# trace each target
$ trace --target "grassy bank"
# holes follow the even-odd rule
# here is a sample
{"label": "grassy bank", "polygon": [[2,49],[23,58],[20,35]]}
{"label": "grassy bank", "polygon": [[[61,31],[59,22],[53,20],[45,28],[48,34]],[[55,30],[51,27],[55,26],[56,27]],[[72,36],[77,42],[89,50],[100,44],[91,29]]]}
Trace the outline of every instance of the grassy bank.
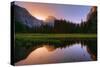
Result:
{"label": "grassy bank", "polygon": [[36,39],[40,38],[38,39],[43,38],[45,38],[43,39],[48,38],[96,38],[98,36],[95,34],[29,34],[31,33],[26,34],[20,33],[21,34],[18,33],[14,36],[19,39],[19,38],[23,38],[21,39],[26,38],[24,39],[29,38]]}

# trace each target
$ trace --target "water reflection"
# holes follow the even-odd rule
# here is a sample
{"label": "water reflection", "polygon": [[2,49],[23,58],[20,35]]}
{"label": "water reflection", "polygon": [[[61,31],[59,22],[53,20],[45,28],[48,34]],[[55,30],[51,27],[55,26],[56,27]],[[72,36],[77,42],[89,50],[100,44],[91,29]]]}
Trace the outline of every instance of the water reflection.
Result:
{"label": "water reflection", "polygon": [[54,63],[69,62],[84,61],[98,60],[97,59],[97,40],[95,39],[52,39],[54,40],[50,39],[49,40],[45,40],[45,41],[38,42],[35,40],[28,41],[20,40],[16,40],[15,51],[15,65],[19,65],[32,64],[37,64],[50,63]]}

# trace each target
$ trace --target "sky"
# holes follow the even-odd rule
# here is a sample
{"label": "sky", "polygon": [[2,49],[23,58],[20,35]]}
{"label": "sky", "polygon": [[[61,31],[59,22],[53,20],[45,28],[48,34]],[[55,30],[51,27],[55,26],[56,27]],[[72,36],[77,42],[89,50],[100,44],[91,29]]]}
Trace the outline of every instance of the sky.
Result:
{"label": "sky", "polygon": [[33,14],[31,15],[37,18],[37,19],[44,20],[49,16],[53,16],[57,18],[58,19],[64,19],[70,21],[74,23],[81,23],[81,20],[86,21],[86,17],[90,10],[92,6],[87,6],[79,5],[75,5],[61,4],[55,4],[41,3],[28,2],[16,1],[15,4],[24,8],[27,9],[30,14]]}

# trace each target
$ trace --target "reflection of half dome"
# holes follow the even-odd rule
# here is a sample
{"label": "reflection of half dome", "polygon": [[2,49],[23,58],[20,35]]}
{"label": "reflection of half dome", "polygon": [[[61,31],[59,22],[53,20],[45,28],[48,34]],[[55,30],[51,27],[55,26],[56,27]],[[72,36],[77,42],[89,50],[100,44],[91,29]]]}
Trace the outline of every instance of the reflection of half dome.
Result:
{"label": "reflection of half dome", "polygon": [[45,48],[49,51],[54,51],[56,48],[54,46],[46,45],[45,44]]}

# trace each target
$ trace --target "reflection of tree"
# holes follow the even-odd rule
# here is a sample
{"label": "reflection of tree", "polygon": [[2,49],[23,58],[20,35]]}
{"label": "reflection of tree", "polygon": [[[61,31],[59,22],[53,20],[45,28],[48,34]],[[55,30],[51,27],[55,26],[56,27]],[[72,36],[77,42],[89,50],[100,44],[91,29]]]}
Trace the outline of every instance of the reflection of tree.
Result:
{"label": "reflection of tree", "polygon": [[16,60],[13,62],[17,62],[21,60],[26,58],[31,52],[40,47],[45,46],[46,47],[48,51],[53,51],[58,48],[62,48],[60,49],[64,48],[69,47],[75,44],[76,43],[81,43],[82,46],[87,46],[87,50],[89,54],[90,54],[92,59],[95,60],[97,59],[97,42],[96,41],[98,40],[94,39],[58,39],[59,41],[60,42],[56,41],[58,42],[54,41],[57,39],[53,39],[52,41],[47,40],[46,42],[46,40],[41,42],[33,40],[29,41],[21,40],[16,40],[15,47],[15,56],[14,60]]}

